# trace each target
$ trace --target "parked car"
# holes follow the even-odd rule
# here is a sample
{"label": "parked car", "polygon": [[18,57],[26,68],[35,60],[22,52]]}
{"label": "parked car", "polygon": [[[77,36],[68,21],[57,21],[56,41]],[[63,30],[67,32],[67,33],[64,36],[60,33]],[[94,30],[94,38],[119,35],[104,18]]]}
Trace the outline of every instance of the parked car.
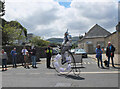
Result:
{"label": "parked car", "polygon": [[53,48],[53,55],[57,55],[58,53],[61,54],[60,49],[56,48]]}
{"label": "parked car", "polygon": [[53,49],[53,55],[57,55],[59,52],[55,49]]}
{"label": "parked car", "polygon": [[75,54],[78,55],[82,55],[83,58],[87,58],[88,57],[87,54],[84,49],[75,49]]}

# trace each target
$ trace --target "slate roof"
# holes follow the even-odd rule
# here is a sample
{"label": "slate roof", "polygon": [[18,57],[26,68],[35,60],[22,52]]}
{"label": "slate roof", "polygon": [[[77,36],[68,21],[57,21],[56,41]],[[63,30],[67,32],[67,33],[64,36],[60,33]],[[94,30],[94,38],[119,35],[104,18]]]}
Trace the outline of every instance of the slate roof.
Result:
{"label": "slate roof", "polygon": [[78,41],[80,42],[82,41],[86,38],[95,38],[102,37],[106,37],[111,35],[111,33],[103,28],[97,24],[93,26],[86,34],[81,40]]}
{"label": "slate roof", "polygon": [[109,35],[111,35],[111,33],[103,28],[97,24],[93,26],[86,34],[84,38],[92,38],[101,37],[105,37]]}

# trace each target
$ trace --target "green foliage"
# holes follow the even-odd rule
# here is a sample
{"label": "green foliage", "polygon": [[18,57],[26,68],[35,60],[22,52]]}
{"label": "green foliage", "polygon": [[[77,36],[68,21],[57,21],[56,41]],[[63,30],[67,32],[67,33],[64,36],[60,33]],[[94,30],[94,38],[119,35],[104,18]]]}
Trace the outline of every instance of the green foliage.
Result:
{"label": "green foliage", "polygon": [[27,36],[27,29],[22,26],[19,22],[15,21],[10,21],[12,22],[7,22],[7,25],[8,23],[11,27],[15,27],[17,29],[22,29],[24,31],[26,38]]}
{"label": "green foliage", "polygon": [[83,37],[83,35],[81,35],[80,34],[79,39],[82,39]]}
{"label": "green foliage", "polygon": [[74,49],[78,47],[78,45],[79,44],[75,43],[73,44],[72,45],[72,49]]}
{"label": "green foliage", "polygon": [[37,36],[35,38],[34,36],[30,42],[31,43],[34,45],[41,47],[44,47],[49,45],[49,42],[42,39],[41,37]]}
{"label": "green foliage", "polygon": [[59,43],[51,43],[49,44],[52,48],[53,47],[61,46],[61,44]]}
{"label": "green foliage", "polygon": [[11,27],[10,24],[5,24],[2,30],[2,41],[3,45],[8,44],[8,45],[12,45],[15,40],[19,40],[23,38],[25,38],[21,35],[22,31],[22,30],[16,27]]}
{"label": "green foliage", "polygon": [[51,43],[56,43],[60,44],[64,41],[63,40],[62,38],[51,38],[46,40],[49,41]]}
{"label": "green foliage", "polygon": [[24,32],[26,37],[27,35],[27,29],[23,27],[20,23],[16,21],[12,21],[8,22],[5,20],[0,18],[0,21],[2,21],[2,45],[7,45],[5,44],[9,45],[13,45],[13,42],[16,40],[20,40],[25,38],[22,34],[21,36],[22,32]]}

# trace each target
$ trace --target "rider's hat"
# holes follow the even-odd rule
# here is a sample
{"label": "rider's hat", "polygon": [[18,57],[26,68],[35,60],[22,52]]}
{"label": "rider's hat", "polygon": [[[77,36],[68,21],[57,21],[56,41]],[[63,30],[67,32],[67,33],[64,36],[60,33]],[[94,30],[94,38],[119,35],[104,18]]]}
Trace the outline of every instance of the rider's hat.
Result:
{"label": "rider's hat", "polygon": [[69,33],[68,32],[68,28],[67,31],[64,33],[68,35]]}

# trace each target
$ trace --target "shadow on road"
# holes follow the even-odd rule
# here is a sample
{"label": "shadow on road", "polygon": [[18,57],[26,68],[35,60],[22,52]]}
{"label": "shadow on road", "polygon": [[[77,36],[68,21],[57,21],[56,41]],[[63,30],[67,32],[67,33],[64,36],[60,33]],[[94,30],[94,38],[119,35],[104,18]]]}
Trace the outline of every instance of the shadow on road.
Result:
{"label": "shadow on road", "polygon": [[104,67],[104,69],[111,69],[109,68],[116,69],[120,69],[120,67]]}
{"label": "shadow on road", "polygon": [[119,69],[120,69],[120,67],[114,67],[112,68]]}
{"label": "shadow on road", "polygon": [[78,68],[76,69],[83,68],[87,68],[83,66],[79,67],[72,67],[70,68],[75,69]]}
{"label": "shadow on road", "polygon": [[84,80],[86,79],[79,76],[73,75],[71,75],[59,74],[58,75],[58,76],[67,78],[68,79],[82,80]]}

